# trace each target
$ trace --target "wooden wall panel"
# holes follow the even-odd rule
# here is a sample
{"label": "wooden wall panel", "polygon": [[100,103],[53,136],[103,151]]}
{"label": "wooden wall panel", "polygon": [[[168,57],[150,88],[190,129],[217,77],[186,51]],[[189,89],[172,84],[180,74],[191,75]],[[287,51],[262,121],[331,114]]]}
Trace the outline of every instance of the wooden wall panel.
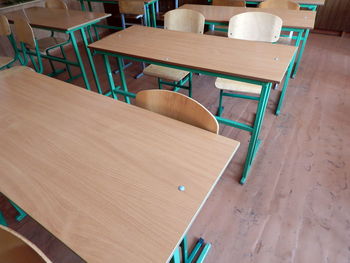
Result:
{"label": "wooden wall panel", "polygon": [[317,29],[332,31],[339,31],[350,32],[350,0],[327,0],[324,6],[318,8],[315,27]]}

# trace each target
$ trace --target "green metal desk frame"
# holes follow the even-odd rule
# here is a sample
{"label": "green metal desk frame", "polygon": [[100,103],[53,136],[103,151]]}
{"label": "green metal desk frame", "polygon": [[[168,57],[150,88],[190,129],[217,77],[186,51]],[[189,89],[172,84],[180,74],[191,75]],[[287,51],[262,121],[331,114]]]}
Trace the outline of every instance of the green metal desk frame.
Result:
{"label": "green metal desk frame", "polygon": [[[185,236],[181,243],[180,247],[176,248],[171,260],[170,259],[170,263],[192,263],[197,256],[197,258],[196,263],[202,263],[207,255],[211,247],[211,246],[210,242],[205,244],[203,239],[201,238],[198,240],[195,246],[191,252],[189,252],[188,247],[187,236]],[[181,262],[180,255],[180,249],[181,247],[182,255],[182,260]]]}
{"label": "green metal desk frame", "polygon": [[[131,60],[173,68],[215,77],[220,77],[262,86],[262,91],[258,103],[256,117],[253,126],[220,117],[216,117],[220,123],[241,129],[250,132],[251,136],[244,168],[240,182],[241,184],[245,183],[254,159],[258,151],[260,143],[259,136],[271,89],[272,83],[259,81],[227,75],[214,73],[208,71],[173,65],[146,59],[137,58],[120,54],[112,53],[99,50],[95,50],[96,54],[102,54],[107,73],[110,91],[105,94],[107,96],[111,95],[114,99],[118,99],[118,95],[122,95],[126,103],[130,103],[130,98],[135,98],[136,94],[128,91],[122,61],[124,59]],[[115,85],[111,68],[109,61],[109,57],[116,57],[118,65],[121,83],[120,87]],[[294,64],[295,54],[286,73],[286,86],[288,85],[288,81],[292,70],[292,65]],[[282,90],[281,94],[282,100],[285,93]]]}
{"label": "green metal desk frame", "polygon": [[[86,36],[85,29],[101,21],[101,20],[94,21],[68,31],[48,28],[37,26],[35,28],[68,34],[74,50],[77,60],[78,61],[71,61],[66,58],[62,58],[54,56],[48,54],[41,54],[41,57],[48,59],[52,61],[56,61],[68,65],[79,67],[81,71],[81,74],[71,77],[67,81],[69,82],[80,77],[83,77],[84,83],[87,90],[91,90],[90,84],[87,76],[86,72],[78,46],[78,44],[74,33],[79,30],[83,41],[84,48],[87,54],[89,63],[91,68],[97,89],[100,94],[102,94],[102,92],[96,70],[90,49],[88,47],[88,41]],[[36,52],[28,51],[27,50],[27,54],[32,55],[36,55]],[[57,71],[49,76],[55,76],[63,71]]]}
{"label": "green metal desk frame", "polygon": [[[148,26],[153,27],[157,27],[156,22],[157,18],[158,2],[160,0],[153,0],[149,2],[144,2],[144,15],[145,25]],[[88,11],[93,12],[91,2],[105,3],[112,4],[117,4],[118,2],[119,1],[107,0],[79,0],[81,7],[82,11],[86,11],[86,8],[84,2],[87,2],[88,10]],[[99,39],[99,36],[96,28],[98,27],[102,28],[113,29],[118,31],[124,29],[121,27],[112,26],[106,25],[97,24],[93,26],[96,38]],[[91,32],[92,31],[88,30],[90,40],[92,43],[92,37]]]}

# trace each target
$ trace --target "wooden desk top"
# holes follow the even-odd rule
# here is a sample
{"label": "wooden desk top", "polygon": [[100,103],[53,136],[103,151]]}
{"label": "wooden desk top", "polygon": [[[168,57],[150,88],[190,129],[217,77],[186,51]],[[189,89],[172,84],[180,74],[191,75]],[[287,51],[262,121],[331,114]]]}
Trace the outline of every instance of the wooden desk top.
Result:
{"label": "wooden desk top", "polygon": [[167,30],[140,26],[133,26],[121,31],[110,35],[89,45],[90,48],[113,53],[127,55],[134,57],[195,69],[204,70],[208,72],[224,74],[258,80],[266,82],[274,82],[278,83],[282,80],[296,48],[292,46],[274,44],[241,40],[198,34]]}
{"label": "wooden desk top", "polygon": [[223,6],[203,5],[199,5],[185,4],[179,8],[195,10],[203,14],[206,20],[210,22],[221,22],[228,23],[231,17],[238,14],[248,12],[264,12],[273,14],[278,16],[282,19],[283,23],[283,27],[310,29],[314,28],[316,13],[315,11],[297,10],[275,9],[265,9],[255,8],[235,7]]}
{"label": "wooden desk top", "polygon": [[70,31],[82,26],[105,18],[111,16],[111,14],[102,13],[94,12],[89,12],[73,10],[53,9],[46,8],[40,7],[33,7],[23,10],[6,13],[4,14],[12,23],[16,17],[23,18],[27,18],[27,19],[31,26],[57,30]]}
{"label": "wooden desk top", "polygon": [[[236,141],[113,99],[98,94],[61,81],[20,68],[13,68],[10,72],[0,71],[0,191],[10,198],[53,234],[88,262],[163,263],[167,261],[201,208],[240,144]],[[183,193],[177,189],[181,184],[186,188]]]}
{"label": "wooden desk top", "polygon": [[[298,3],[299,4],[317,5],[324,5],[326,0],[293,0],[293,1]],[[265,0],[263,0],[250,0],[256,2],[261,2]]]}

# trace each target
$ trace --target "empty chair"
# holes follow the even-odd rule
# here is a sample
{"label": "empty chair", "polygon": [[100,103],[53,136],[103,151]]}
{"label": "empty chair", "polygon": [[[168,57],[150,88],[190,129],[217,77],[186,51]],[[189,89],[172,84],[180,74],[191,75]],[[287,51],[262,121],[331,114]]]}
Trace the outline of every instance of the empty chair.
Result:
{"label": "empty chair", "polygon": [[241,7],[245,7],[246,5],[245,1],[239,0],[213,0],[212,3],[212,5],[219,6],[230,6]]}
{"label": "empty chair", "polygon": [[18,233],[11,229],[5,226],[0,226],[0,262],[13,263],[45,263],[51,262],[38,247]]}
{"label": "empty chair", "polygon": [[[286,0],[267,0],[263,2],[262,1],[259,5],[259,8],[275,8],[293,10],[298,10],[300,9],[300,5],[297,3],[292,1]],[[295,34],[291,31],[289,35],[281,36],[279,40],[278,39],[278,43],[282,44],[286,44],[290,45],[292,42],[293,34]]]}
{"label": "empty chair", "polygon": [[299,10],[300,8],[299,4],[295,2],[288,0],[266,0],[262,2],[261,2],[258,7],[261,8],[276,8],[294,10]]}
{"label": "empty chair", "polygon": [[[35,38],[33,30],[27,21],[21,18],[17,18],[14,22],[16,33],[17,38],[20,43],[22,51],[23,57],[23,62],[26,66],[28,63],[28,55],[35,69],[38,73],[42,73],[43,71],[42,58],[41,54],[46,52],[51,49],[67,43],[67,41],[63,39],[52,37],[46,37],[38,40]],[[37,62],[35,62],[33,56],[37,56]]]}
{"label": "empty chair", "polygon": [[[203,15],[198,12],[192,10],[182,9],[176,9],[166,13],[164,16],[164,29],[201,34],[203,34],[204,28],[205,19]],[[162,89],[162,85],[168,85],[174,87],[174,91],[178,91],[180,89],[188,89],[190,98],[192,95],[192,73],[182,70],[175,69],[156,65],[150,65],[144,70],[144,74],[158,78],[158,83],[159,89]],[[188,87],[183,85],[188,82]]]}
{"label": "empty chair", "polygon": [[7,17],[3,15],[0,15],[0,36],[7,37],[9,41],[13,51],[14,55],[11,57],[4,56],[0,56],[0,70],[2,69],[11,67],[14,62],[19,59],[18,52],[14,38]]}
{"label": "empty chair", "polygon": [[[282,26],[282,20],[277,16],[268,13],[258,12],[248,12],[239,14],[231,18],[229,22],[228,37],[238,39],[254,41],[271,42],[271,43],[276,42],[279,38]],[[222,78],[217,78],[214,85],[220,90],[220,94],[218,116],[221,116],[223,110],[222,103],[223,96],[234,97],[244,97],[244,95],[238,95],[231,93],[224,92],[224,90],[232,92],[242,92],[260,95],[261,90],[261,86]]]}
{"label": "empty chair", "polygon": [[136,96],[135,104],[140,107],[151,111],[183,122],[200,128],[217,134],[219,129],[218,121],[215,118],[206,108],[196,101],[182,94],[176,92],[165,90],[156,90],[146,90],[138,92]]}

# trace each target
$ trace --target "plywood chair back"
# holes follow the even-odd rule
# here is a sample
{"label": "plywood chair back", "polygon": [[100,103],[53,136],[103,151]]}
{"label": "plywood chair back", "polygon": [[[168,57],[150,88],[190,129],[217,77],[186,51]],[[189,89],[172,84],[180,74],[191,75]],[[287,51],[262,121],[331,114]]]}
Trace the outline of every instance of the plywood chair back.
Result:
{"label": "plywood chair back", "polygon": [[219,6],[228,6],[241,7],[245,7],[246,5],[245,1],[239,0],[213,0],[212,5]]}
{"label": "plywood chair back", "polygon": [[27,44],[29,48],[35,49],[36,43],[32,27],[31,27],[27,21],[21,18],[19,18],[14,21],[14,24],[17,38],[19,41],[24,43]]}
{"label": "plywood chair back", "polygon": [[255,41],[270,42],[275,42],[279,39],[282,27],[282,19],[277,16],[268,13],[258,12],[246,12],[234,16],[230,19],[229,24],[228,33],[228,37],[231,38]]}
{"label": "plywood chair back", "polygon": [[169,11],[164,15],[164,29],[180,31],[185,32],[198,33],[203,34],[204,28],[205,18],[202,14],[198,12],[193,10],[183,9],[177,9]]}
{"label": "plywood chair back", "polygon": [[3,15],[0,15],[0,36],[7,36],[11,35],[11,30],[7,17]]}
{"label": "plywood chair back", "polygon": [[0,225],[0,262],[13,263],[47,263],[51,262],[34,244],[16,232],[7,227]]}
{"label": "plywood chair back", "polygon": [[143,90],[145,91],[138,92],[136,98],[135,102],[137,106],[168,117],[203,129],[217,134],[219,129],[218,121],[215,118],[206,108],[196,101],[182,94],[176,92],[164,90]]}
{"label": "plywood chair back", "polygon": [[48,8],[57,9],[61,9],[68,10],[68,7],[66,3],[62,0],[46,0],[45,3],[45,7]]}
{"label": "plywood chair back", "polygon": [[298,3],[288,0],[268,0],[264,1],[259,4],[259,8],[274,8],[285,9],[294,10],[298,10],[300,9],[300,5]]}
{"label": "plywood chair back", "polygon": [[119,10],[120,14],[138,15],[143,14],[144,14],[144,1],[142,0],[119,0],[118,2],[119,6]]}

